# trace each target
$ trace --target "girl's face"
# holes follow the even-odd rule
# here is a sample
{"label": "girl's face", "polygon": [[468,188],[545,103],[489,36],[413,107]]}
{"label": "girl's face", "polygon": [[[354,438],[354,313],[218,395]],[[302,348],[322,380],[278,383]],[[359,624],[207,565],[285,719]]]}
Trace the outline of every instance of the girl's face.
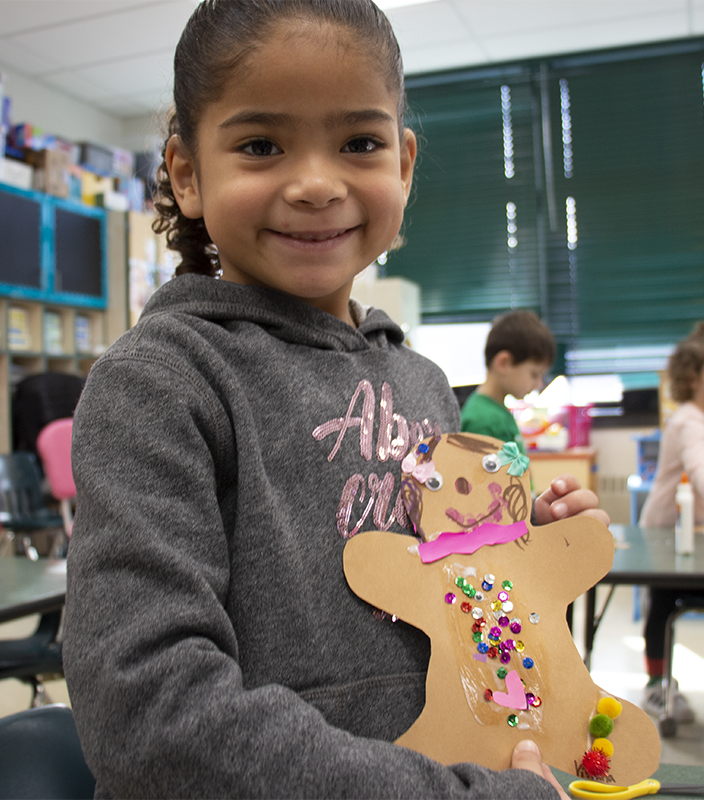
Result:
{"label": "girl's face", "polygon": [[177,202],[188,218],[202,217],[217,248],[224,278],[237,283],[270,287],[297,297],[350,323],[348,301],[353,278],[389,247],[399,230],[411,184],[417,142],[411,130],[399,134],[396,97],[388,88],[375,60],[344,29],[301,21],[281,27],[255,52],[227,85],[220,100],[206,107],[198,128],[198,153],[194,160],[175,136],[168,145],[167,160]]}

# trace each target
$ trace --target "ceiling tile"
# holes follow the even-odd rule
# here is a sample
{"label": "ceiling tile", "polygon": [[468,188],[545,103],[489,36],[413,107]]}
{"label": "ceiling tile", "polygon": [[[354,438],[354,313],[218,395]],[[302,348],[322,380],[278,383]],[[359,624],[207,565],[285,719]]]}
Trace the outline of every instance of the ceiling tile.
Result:
{"label": "ceiling tile", "polygon": [[30,78],[55,68],[55,64],[52,62],[50,54],[45,57],[18,45],[11,40],[0,40],[0,60],[6,69],[11,69]]}
{"label": "ceiling tile", "polygon": [[453,6],[446,1],[390,10],[387,15],[393,27],[402,50],[419,45],[425,46],[461,40],[468,35],[468,31],[461,18]]}
{"label": "ceiling tile", "polygon": [[492,60],[501,61],[545,55],[557,55],[562,53],[616,47],[684,36],[682,16],[678,13],[673,13],[647,17],[640,15],[636,18],[613,20],[605,27],[595,23],[585,23],[577,27],[572,26],[520,33],[485,39],[486,48]]}
{"label": "ceiling tile", "polygon": [[431,72],[486,63],[487,59],[484,49],[470,41],[462,41],[454,43],[438,45],[434,47],[421,47],[411,48],[408,53],[403,54],[405,72],[410,75],[417,73]]}
{"label": "ceiling tile", "polygon": [[123,59],[119,64],[111,63],[91,66],[81,69],[73,70],[72,74],[81,76],[96,83],[105,89],[105,93],[109,95],[119,93],[125,95],[149,90],[166,91],[171,91],[171,52],[167,50],[160,53]]}
{"label": "ceiling tile", "polygon": [[[50,52],[58,66],[68,68],[92,64],[110,63],[131,56],[166,50],[173,51],[187,18],[186,9],[192,9],[192,4],[185,1],[178,3],[153,3],[137,8],[130,8],[70,24],[65,24],[17,35],[13,41],[36,52]],[[184,13],[178,14],[170,13],[177,7]]]}
{"label": "ceiling tile", "polygon": [[637,22],[640,18],[657,15],[679,14],[684,19],[686,15],[688,0],[582,0],[504,0],[500,3],[477,0],[453,0],[457,11],[471,30],[479,37],[494,38],[506,35],[537,32],[549,29],[571,29],[578,33],[586,25],[600,34],[607,35],[610,24],[625,20]]}
{"label": "ceiling tile", "polygon": [[78,20],[144,4],[144,0],[0,0],[0,37],[17,32],[50,27],[57,24]]}

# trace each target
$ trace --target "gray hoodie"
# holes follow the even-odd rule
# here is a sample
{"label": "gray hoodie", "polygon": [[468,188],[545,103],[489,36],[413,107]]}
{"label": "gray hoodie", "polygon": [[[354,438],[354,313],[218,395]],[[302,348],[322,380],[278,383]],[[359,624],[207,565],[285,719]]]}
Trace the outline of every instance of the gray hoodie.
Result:
{"label": "gray hoodie", "polygon": [[405,346],[401,330],[381,311],[372,310],[356,329],[304,303],[268,290],[188,274],[171,281],[152,296],[139,323],[112,346],[91,371],[75,417],[73,459],[78,495],[75,524],[70,545],[64,650],[66,678],[86,758],[98,781],[97,797],[387,798],[430,797],[556,797],[546,781],[524,770],[498,773],[467,763],[448,768],[391,743],[415,721],[423,706],[428,643],[421,631],[383,617],[349,591],[341,566],[345,541],[361,529],[404,530],[405,518],[399,501],[400,461],[419,439],[432,432],[459,430],[458,406],[441,370]]}

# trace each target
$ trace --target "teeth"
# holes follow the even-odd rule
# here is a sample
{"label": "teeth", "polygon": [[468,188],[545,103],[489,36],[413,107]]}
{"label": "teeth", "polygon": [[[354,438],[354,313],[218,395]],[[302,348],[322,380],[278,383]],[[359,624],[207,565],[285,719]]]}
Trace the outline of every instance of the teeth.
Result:
{"label": "teeth", "polygon": [[337,237],[340,233],[336,233],[331,235],[322,235],[318,236],[312,235],[308,235],[290,234],[292,238],[300,240],[309,241],[323,241]]}

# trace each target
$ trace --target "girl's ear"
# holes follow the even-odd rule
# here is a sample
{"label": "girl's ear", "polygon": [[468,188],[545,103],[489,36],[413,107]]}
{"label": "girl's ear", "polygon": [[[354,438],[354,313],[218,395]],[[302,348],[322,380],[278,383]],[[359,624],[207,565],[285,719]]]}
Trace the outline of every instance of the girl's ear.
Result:
{"label": "girl's ear", "polygon": [[167,142],[165,154],[165,159],[170,178],[172,188],[175,199],[182,213],[188,218],[196,219],[202,217],[203,213],[194,165],[194,160],[178,135],[172,135]]}
{"label": "girl's ear", "polygon": [[404,189],[405,201],[407,202],[409,196],[412,183],[414,165],[417,152],[417,142],[416,137],[412,130],[406,128],[403,132],[400,151],[401,167],[401,178]]}

